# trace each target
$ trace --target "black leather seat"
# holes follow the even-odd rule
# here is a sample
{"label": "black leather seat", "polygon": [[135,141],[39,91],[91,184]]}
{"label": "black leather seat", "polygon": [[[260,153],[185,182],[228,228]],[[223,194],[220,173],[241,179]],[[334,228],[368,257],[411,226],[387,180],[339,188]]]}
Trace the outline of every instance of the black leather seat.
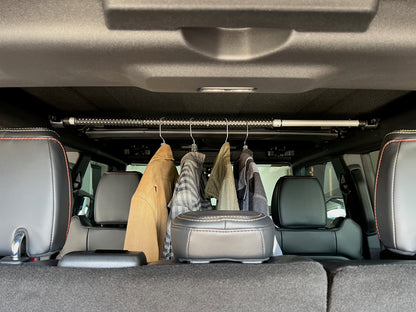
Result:
{"label": "black leather seat", "polygon": [[412,259],[411,257],[416,255],[416,213],[415,204],[416,198],[415,185],[416,167],[415,163],[416,155],[416,131],[404,130],[387,134],[381,148],[376,177],[374,210],[376,219],[377,232],[382,243],[392,254],[396,254],[395,260],[385,260],[360,262],[356,264],[352,261],[332,269],[332,280],[328,305],[328,311],[368,311],[370,306],[373,311],[414,311],[416,304],[416,282],[416,261],[399,259]]}
{"label": "black leather seat", "polygon": [[65,242],[69,225],[69,221],[71,214],[71,198],[72,194],[69,169],[65,150],[56,133],[47,129],[33,128],[26,129],[0,129],[0,257],[5,256],[0,262],[5,263],[19,263],[23,261],[20,257],[20,247],[30,257],[37,258],[50,256],[60,251]]}
{"label": "black leather seat", "polygon": [[176,259],[180,261],[188,261],[192,263],[205,263],[217,261],[233,261],[245,263],[260,263],[266,261],[272,256],[273,250],[274,228],[272,220],[267,216],[261,213],[250,211],[198,211],[185,213],[178,216],[172,221],[172,248]]}
{"label": "black leather seat", "polygon": [[377,232],[381,241],[386,248],[392,252],[406,256],[414,256],[416,253],[416,211],[415,207],[416,201],[415,183],[416,169],[415,161],[416,157],[416,131],[403,130],[390,133],[385,137],[380,154],[377,173],[376,175],[374,208],[376,221]]}
{"label": "black leather seat", "polygon": [[117,250],[123,250],[127,220],[128,220],[131,199],[138,186],[141,177],[141,173],[135,172],[106,172],[99,181],[95,198],[94,209],[94,221],[100,226],[85,226],[77,215],[72,217],[67,241],[63,249],[60,254],[61,257],[68,253],[76,251]]}
{"label": "black leather seat", "polygon": [[283,254],[306,255],[318,260],[329,259],[360,259],[362,256],[362,232],[360,227],[353,220],[346,218],[340,221],[335,227],[327,228],[327,219],[325,201],[322,189],[318,180],[313,177],[297,177],[287,176],[279,179],[273,192],[272,205],[272,216],[274,221],[278,228],[276,235]]}

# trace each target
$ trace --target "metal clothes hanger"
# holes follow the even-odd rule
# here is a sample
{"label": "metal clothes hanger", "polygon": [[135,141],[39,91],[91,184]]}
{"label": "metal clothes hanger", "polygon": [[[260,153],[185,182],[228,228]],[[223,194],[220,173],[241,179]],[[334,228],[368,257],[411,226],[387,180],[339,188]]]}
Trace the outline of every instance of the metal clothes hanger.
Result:
{"label": "metal clothes hanger", "polygon": [[248,120],[246,123],[246,136],[244,141],[243,150],[247,150],[248,148],[247,141],[249,133],[248,126]]}
{"label": "metal clothes hanger", "polygon": [[162,130],[161,128],[162,124],[162,120],[166,118],[165,117],[161,117],[163,118],[160,118],[159,127],[159,135],[162,140],[161,146],[165,145],[166,144],[165,140],[162,135]]}
{"label": "metal clothes hanger", "polygon": [[225,143],[229,142],[228,141],[229,132],[228,127],[229,127],[228,123],[228,119],[226,118],[225,117],[226,123],[226,136]]}
{"label": "metal clothes hanger", "polygon": [[191,118],[190,121],[190,137],[191,137],[193,142],[191,146],[191,152],[197,152],[198,150],[198,148],[194,138],[192,134],[192,122],[193,118]]}

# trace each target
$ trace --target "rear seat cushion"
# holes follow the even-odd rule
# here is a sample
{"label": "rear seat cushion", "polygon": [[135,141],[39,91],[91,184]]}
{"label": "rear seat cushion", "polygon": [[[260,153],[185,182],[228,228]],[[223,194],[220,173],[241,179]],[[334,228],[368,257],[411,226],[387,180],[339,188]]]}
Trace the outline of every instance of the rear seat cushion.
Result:
{"label": "rear seat cushion", "polygon": [[65,150],[56,133],[47,129],[0,129],[0,213],[1,217],[0,224],[0,256],[7,256],[12,254],[11,245],[15,231],[22,228],[26,235],[26,251],[29,256],[34,257],[46,256],[59,251],[65,243],[71,214],[71,200],[72,196],[70,174]]}

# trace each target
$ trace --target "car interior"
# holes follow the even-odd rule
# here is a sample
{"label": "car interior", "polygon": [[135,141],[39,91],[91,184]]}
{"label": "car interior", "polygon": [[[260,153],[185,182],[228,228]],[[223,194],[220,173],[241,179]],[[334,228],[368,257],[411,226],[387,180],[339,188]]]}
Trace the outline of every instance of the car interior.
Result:
{"label": "car interior", "polygon": [[229,1],[219,0],[205,2],[158,0],[46,0],[38,2],[2,0],[0,4],[0,311],[166,311],[414,311],[416,306],[416,219],[414,181],[416,174],[416,2],[409,0]]}

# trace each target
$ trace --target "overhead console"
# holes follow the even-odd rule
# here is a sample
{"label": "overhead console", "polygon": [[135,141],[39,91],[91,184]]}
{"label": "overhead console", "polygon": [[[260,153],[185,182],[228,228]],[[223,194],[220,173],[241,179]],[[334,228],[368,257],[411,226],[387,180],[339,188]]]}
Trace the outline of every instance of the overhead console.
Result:
{"label": "overhead console", "polygon": [[414,55],[416,48],[415,17],[416,1],[340,0],[271,0],[259,1],[251,0],[235,1],[215,0],[211,1],[131,0],[68,1],[64,4],[51,0],[42,1],[37,7],[27,0],[10,5],[6,2],[0,2],[1,21],[0,34],[0,45],[4,47],[0,52],[0,82],[3,87],[136,87],[154,92],[186,93],[209,92],[238,92],[267,94],[272,93],[290,94],[327,89],[415,90],[416,70]]}
{"label": "overhead console", "polygon": [[315,1],[299,0],[265,0],[261,1],[251,0],[238,1],[234,0],[195,1],[189,0],[174,1],[164,0],[103,0],[103,4],[106,24],[109,29],[142,30],[150,29],[169,30],[187,27],[215,27],[238,28],[247,27],[292,29],[298,31],[338,31],[358,32],[366,30],[378,10],[379,0],[354,0],[350,1],[338,0],[319,0]]}

